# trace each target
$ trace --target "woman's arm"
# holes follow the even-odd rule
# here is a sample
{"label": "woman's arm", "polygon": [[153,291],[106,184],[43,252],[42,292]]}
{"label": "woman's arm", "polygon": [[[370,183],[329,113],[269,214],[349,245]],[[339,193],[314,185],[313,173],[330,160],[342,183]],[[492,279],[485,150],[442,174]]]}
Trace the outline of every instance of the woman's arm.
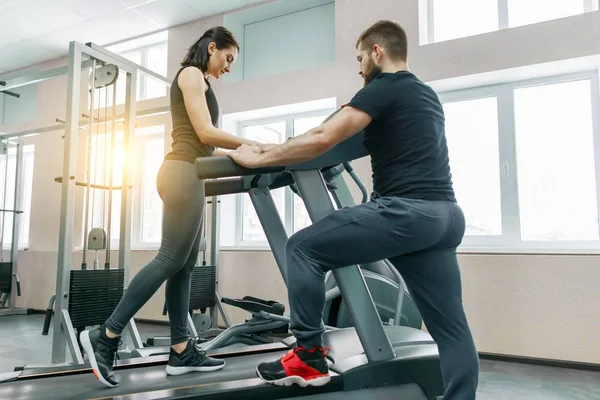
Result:
{"label": "woman's arm", "polygon": [[190,67],[183,70],[180,74],[178,80],[178,84],[183,94],[185,106],[192,125],[201,142],[205,144],[226,149],[236,149],[243,144],[254,145],[261,146],[263,144],[236,136],[215,127],[212,125],[210,113],[205,99],[206,83],[202,73],[198,68]]}

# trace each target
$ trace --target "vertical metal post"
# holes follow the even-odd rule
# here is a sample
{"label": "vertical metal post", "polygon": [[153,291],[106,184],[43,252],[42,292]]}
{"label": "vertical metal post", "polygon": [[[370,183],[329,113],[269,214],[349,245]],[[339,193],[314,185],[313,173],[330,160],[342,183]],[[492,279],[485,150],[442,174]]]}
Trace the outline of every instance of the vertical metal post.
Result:
{"label": "vertical metal post", "polygon": [[[123,149],[124,154],[123,161],[123,168],[121,198],[120,236],[119,245],[119,268],[124,269],[124,280],[126,286],[129,282],[130,262],[131,222],[132,218],[132,207],[133,197],[132,192],[129,187],[133,182],[133,146],[135,139],[136,100],[137,88],[137,71],[135,70],[131,73],[127,71],[126,88],[126,94]],[[143,344],[135,321],[132,319],[126,327],[135,348],[143,348]]]}
{"label": "vertical metal post", "polygon": [[[92,146],[95,122],[93,117],[94,113],[94,104],[96,77],[96,59],[92,60],[91,82],[89,112],[89,120],[87,140],[86,163],[85,167],[86,171],[85,209],[84,214],[84,221],[82,265],[82,269],[87,269],[88,236],[89,216],[89,209],[90,197],[94,195],[91,190],[91,182]],[[92,214],[92,220],[94,217]]]}
{"label": "vertical metal post", "polygon": [[[334,270],[333,274],[338,285],[343,298],[347,303],[358,335],[369,362],[383,361],[395,358],[394,350],[384,329],[378,313],[358,265],[352,265]],[[305,171],[293,171],[293,176],[299,191],[304,201],[311,220],[315,222],[327,216],[335,210],[328,193],[320,171],[312,170]]]}
{"label": "vertical metal post", "polygon": [[281,274],[287,288],[287,272],[285,258],[285,250],[288,237],[285,227],[278,212],[270,191],[267,187],[252,188],[249,192],[250,197],[256,212]]}
{"label": "vertical metal post", "polygon": [[23,213],[23,188],[24,184],[23,175],[23,147],[22,140],[17,139],[16,152],[15,177],[15,188],[13,206],[13,220],[12,235],[11,252],[12,274],[11,279],[14,279],[15,285],[11,288],[10,308],[12,312],[16,309],[16,303],[18,279],[18,254],[20,231]]}
{"label": "vertical metal post", "polygon": [[126,101],[124,139],[123,144],[124,154],[121,196],[121,211],[119,253],[119,268],[124,269],[124,283],[129,284],[130,260],[130,246],[132,210],[132,194],[129,185],[133,183],[133,147],[135,131],[136,107],[137,73],[134,69],[133,73],[127,73],[126,88]]}
{"label": "vertical metal post", "polygon": [[[8,177],[9,162],[10,158],[9,151],[9,144],[8,140],[5,142],[1,142],[2,150],[3,155],[5,160],[4,165],[3,182],[1,196],[2,209],[7,209]],[[4,262],[4,236],[6,216],[6,212],[2,212],[2,215],[0,219],[0,262]],[[7,296],[4,301],[0,303],[0,307],[4,307],[4,303],[10,299],[10,296]]]}
{"label": "vertical metal post", "polygon": [[[211,196],[211,234],[210,265],[217,265],[218,260],[219,244],[220,227],[220,223],[218,215],[218,203],[219,201],[218,196]],[[208,222],[204,221],[206,223]]]}
{"label": "vertical metal post", "polygon": [[[219,316],[218,310],[220,301],[220,297],[218,294],[219,275],[218,260],[220,225],[220,221],[218,211],[218,203],[219,201],[218,196],[211,196],[211,227],[210,250],[210,265],[215,267],[215,301],[218,307],[212,307],[210,310],[210,315],[212,323],[211,329],[219,329],[218,315]],[[205,220],[204,222],[205,226],[209,222]]]}
{"label": "vertical metal post", "polygon": [[74,194],[77,157],[80,96],[82,54],[78,44],[73,41],[69,45],[67,108],[64,143],[64,156],[61,193],[61,215],[59,231],[58,259],[57,266],[55,318],[53,336],[52,363],[61,363],[65,362],[66,340],[66,333],[63,329],[63,310],[68,310],[68,304],[70,272],[72,265],[72,231],[74,216]]}
{"label": "vertical metal post", "polygon": [[[105,269],[109,269],[111,262],[112,219],[113,196],[114,188],[113,190],[114,173],[113,169],[114,165],[114,152],[115,148],[114,143],[115,139],[116,111],[116,81],[112,87],[112,95],[111,130],[110,158],[109,179],[109,190],[107,224],[107,240],[105,262]],[[106,150],[107,143],[103,143]]]}

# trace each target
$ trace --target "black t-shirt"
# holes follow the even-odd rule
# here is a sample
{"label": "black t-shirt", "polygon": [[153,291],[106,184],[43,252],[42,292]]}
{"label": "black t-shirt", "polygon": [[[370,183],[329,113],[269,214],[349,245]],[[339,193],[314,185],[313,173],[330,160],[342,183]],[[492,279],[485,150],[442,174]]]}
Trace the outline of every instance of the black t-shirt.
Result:
{"label": "black t-shirt", "polygon": [[445,133],[445,119],[442,106],[436,93],[409,71],[401,71],[394,73],[381,73],[358,92],[347,105],[361,110],[369,114],[373,120],[364,131],[364,144],[371,157],[374,192],[380,196],[396,196],[419,199],[456,201],[450,172],[448,151]]}

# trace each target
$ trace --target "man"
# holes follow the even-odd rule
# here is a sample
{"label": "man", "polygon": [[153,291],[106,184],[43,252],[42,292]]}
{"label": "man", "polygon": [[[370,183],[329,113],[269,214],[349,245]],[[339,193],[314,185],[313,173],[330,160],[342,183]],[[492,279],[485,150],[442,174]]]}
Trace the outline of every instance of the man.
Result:
{"label": "man", "polygon": [[365,85],[340,112],[324,124],[264,152],[252,146],[242,146],[228,155],[238,164],[251,168],[289,164],[310,160],[324,153],[345,139],[364,130],[364,143],[371,156],[374,189],[370,202],[338,210],[290,237],[286,249],[291,329],[297,340],[297,346],[278,361],[260,364],[257,369],[258,376],[267,382],[278,385],[293,384],[318,386],[330,381],[322,335],[324,330],[322,315],[325,300],[324,279],[325,271],[353,264],[367,263],[387,258],[401,273],[422,315],[428,330],[438,345],[445,384],[445,399],[475,399],[479,367],[478,356],[462,305],[461,281],[455,248],[461,243],[465,229],[464,215],[456,202],[450,171],[443,109],[435,92],[409,71],[407,61],[407,37],[403,28],[393,21],[379,21],[363,32],[357,40],[357,56]]}

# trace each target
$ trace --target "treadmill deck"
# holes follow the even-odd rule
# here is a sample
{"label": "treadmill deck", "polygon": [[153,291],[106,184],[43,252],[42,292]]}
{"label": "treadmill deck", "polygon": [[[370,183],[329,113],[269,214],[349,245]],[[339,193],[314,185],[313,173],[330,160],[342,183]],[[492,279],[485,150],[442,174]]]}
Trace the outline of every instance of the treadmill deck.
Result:
{"label": "treadmill deck", "polygon": [[[107,388],[97,380],[91,372],[77,375],[50,376],[31,380],[28,379],[0,384],[0,398],[15,400],[46,399],[100,399],[118,397],[134,393],[160,391],[202,385],[224,384],[240,380],[260,381],[255,372],[256,367],[260,362],[277,360],[285,352],[281,351],[262,354],[255,354],[228,358],[225,367],[219,371],[190,373],[178,376],[170,376],[166,374],[165,369],[166,365],[155,365],[147,367],[139,367],[123,369],[115,369],[115,374],[121,383],[115,388]],[[151,396],[144,399],[157,398]]]}
{"label": "treadmill deck", "polygon": [[201,399],[208,398],[212,400],[250,398],[263,400],[311,396],[343,391],[347,398],[372,399],[368,394],[378,387],[390,387],[397,396],[411,400],[426,399],[425,390],[431,396],[440,395],[443,388],[436,345],[426,333],[410,328],[397,327],[387,330],[397,358],[381,363],[368,363],[354,329],[346,329],[328,332],[325,338],[326,345],[330,346],[334,362],[330,367],[331,382],[323,387],[302,388],[298,386],[286,387],[272,386],[261,381],[256,374],[256,368],[260,363],[277,360],[290,349],[282,344],[252,346],[241,352],[216,352],[210,355],[226,359],[226,364],[223,369],[213,372],[195,372],[177,376],[168,376],[165,370],[167,357],[127,360],[116,364],[114,371],[121,384],[115,388],[104,387],[93,375],[88,365],[39,370],[25,370],[17,379],[0,383],[0,398],[15,400],[46,399],[98,399],[143,400],[171,398]]}

